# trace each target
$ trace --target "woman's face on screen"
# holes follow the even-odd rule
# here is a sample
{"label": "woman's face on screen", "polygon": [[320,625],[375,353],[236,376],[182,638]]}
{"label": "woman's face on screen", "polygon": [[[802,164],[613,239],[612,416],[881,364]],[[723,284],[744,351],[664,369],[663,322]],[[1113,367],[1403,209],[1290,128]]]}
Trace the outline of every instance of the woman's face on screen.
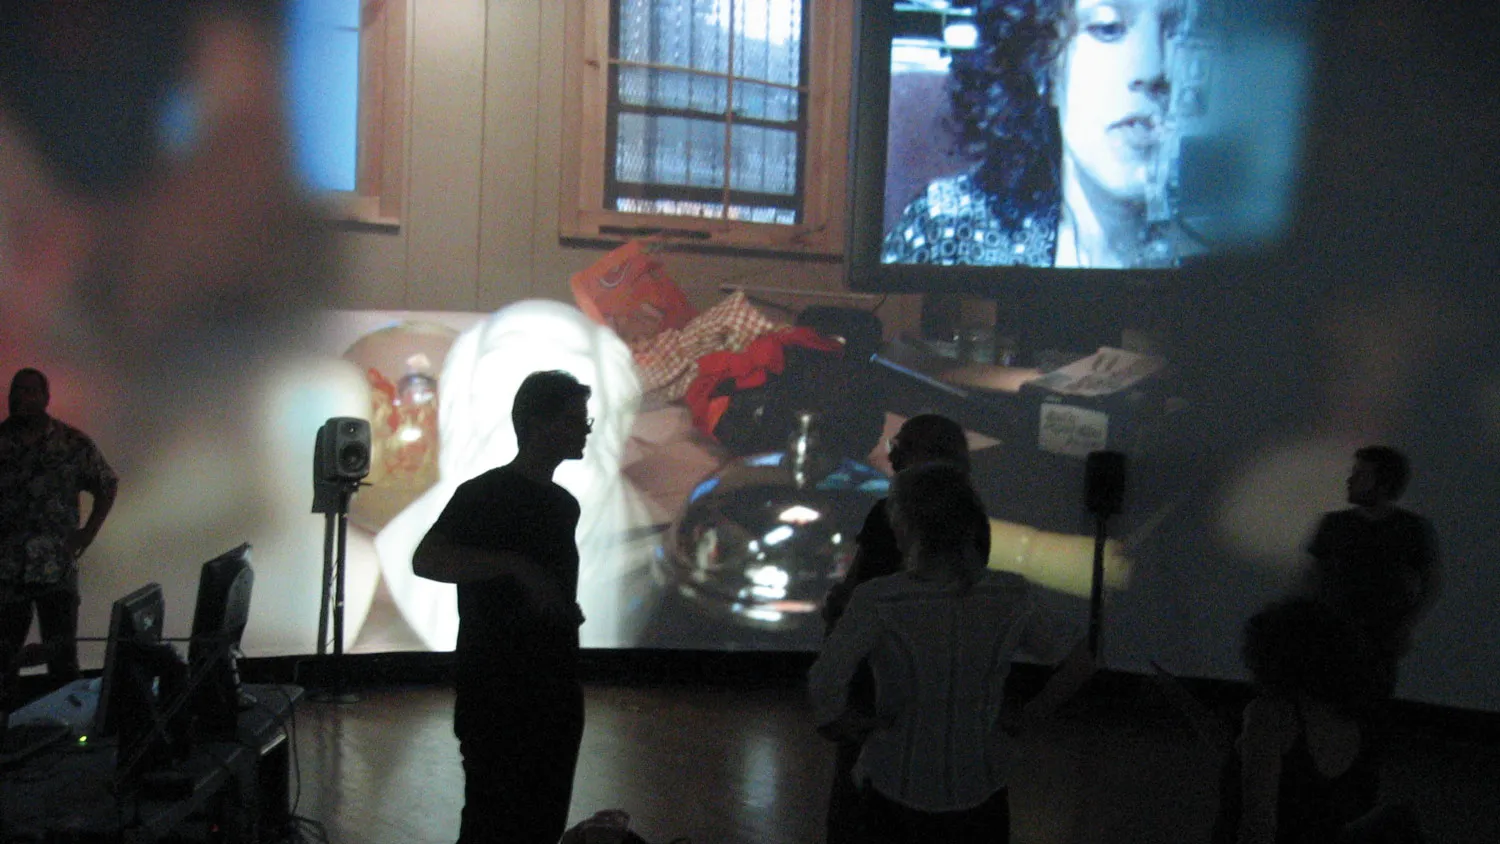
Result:
{"label": "woman's face on screen", "polygon": [[1054,71],[1053,100],[1059,115],[1063,152],[1081,178],[1091,181],[1110,195],[1129,200],[1143,200],[1148,168],[1160,144],[1170,90],[1167,74],[1166,54],[1168,42],[1182,21],[1182,0],[1077,0],[1068,26],[1071,33],[1065,42]]}

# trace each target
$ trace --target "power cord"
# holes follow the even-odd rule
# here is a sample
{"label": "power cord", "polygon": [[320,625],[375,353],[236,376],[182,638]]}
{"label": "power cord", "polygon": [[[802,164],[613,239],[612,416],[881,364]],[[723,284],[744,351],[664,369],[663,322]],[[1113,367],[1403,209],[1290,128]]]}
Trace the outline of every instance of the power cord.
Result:
{"label": "power cord", "polygon": [[330,840],[325,826],[322,822],[298,814],[303,787],[295,701],[283,686],[278,685],[271,687],[285,697],[287,704],[285,716],[275,716],[279,726],[286,731],[291,761],[291,773],[296,783],[288,816],[288,825],[286,829],[277,831],[279,836],[276,840],[290,844],[303,844],[310,841],[319,844],[329,844]]}

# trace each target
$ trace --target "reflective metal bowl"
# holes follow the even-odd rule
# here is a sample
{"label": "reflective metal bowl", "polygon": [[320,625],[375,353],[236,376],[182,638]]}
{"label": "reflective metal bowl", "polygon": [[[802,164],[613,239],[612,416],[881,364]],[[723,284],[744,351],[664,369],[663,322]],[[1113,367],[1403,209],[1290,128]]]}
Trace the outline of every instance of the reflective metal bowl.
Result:
{"label": "reflective metal bowl", "polygon": [[712,618],[737,627],[772,632],[806,631],[815,639],[822,634],[821,608],[829,587],[843,577],[853,556],[855,538],[873,504],[888,493],[889,479],[878,470],[857,461],[786,452],[772,452],[735,459],[697,485],[664,539],[662,552],[653,563],[653,573],[662,587]]}

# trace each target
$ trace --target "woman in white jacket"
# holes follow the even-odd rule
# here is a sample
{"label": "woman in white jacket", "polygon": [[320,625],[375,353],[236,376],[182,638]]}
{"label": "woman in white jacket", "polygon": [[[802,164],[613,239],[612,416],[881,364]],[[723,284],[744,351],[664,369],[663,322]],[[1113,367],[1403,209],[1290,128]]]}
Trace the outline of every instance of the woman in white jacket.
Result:
{"label": "woman in white jacket", "polygon": [[[1067,644],[1066,627],[1051,620],[1039,607],[1026,580],[1015,574],[988,570],[972,528],[983,508],[966,475],[955,466],[936,462],[898,473],[890,495],[892,525],[905,558],[906,570],[859,586],[809,674],[809,689],[821,733],[831,738],[865,737],[854,775],[867,798],[871,832],[889,842],[1005,842],[1009,839],[1008,766],[1014,730],[1002,721],[1005,679],[1018,648],[1040,659],[1054,659]],[[1023,723],[1046,715],[1081,686],[1093,672],[1092,658],[1081,644],[1021,715]],[[873,718],[847,708],[849,683],[861,661],[868,658],[876,680],[876,713]]]}

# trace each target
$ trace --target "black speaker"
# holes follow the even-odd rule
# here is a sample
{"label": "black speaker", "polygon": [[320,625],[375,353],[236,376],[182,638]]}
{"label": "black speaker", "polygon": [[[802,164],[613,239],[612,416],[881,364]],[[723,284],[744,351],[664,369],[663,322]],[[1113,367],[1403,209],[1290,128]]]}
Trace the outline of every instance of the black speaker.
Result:
{"label": "black speaker", "polygon": [[358,481],[369,473],[371,466],[371,430],[368,422],[364,419],[349,417],[335,417],[327,420],[319,431],[315,444],[314,465],[315,481],[334,483],[345,481]]}
{"label": "black speaker", "polygon": [[1122,511],[1126,481],[1126,462],[1124,453],[1112,451],[1095,451],[1088,454],[1086,461],[1086,484],[1085,491],[1086,507],[1090,512],[1104,516],[1117,514]]}

